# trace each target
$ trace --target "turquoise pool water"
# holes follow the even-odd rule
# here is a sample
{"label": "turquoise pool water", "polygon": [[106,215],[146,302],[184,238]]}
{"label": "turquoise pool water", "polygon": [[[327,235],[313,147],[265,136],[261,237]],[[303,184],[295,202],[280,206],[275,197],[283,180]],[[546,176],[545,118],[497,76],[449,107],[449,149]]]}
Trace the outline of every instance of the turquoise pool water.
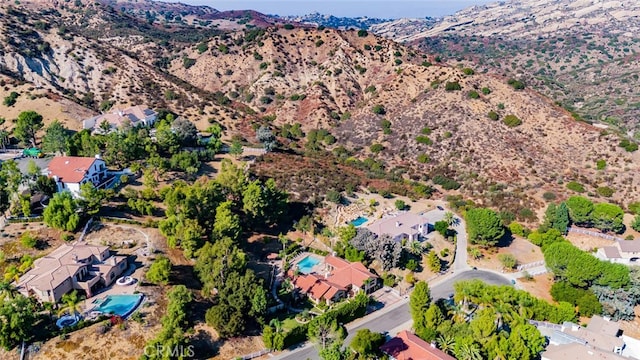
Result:
{"label": "turquoise pool water", "polygon": [[109,295],[97,306],[92,309],[92,311],[99,311],[105,314],[113,314],[125,317],[131,314],[137,307],[140,303],[143,297],[143,294],[136,294],[132,295]]}
{"label": "turquoise pool water", "polygon": [[350,222],[350,224],[352,224],[356,227],[358,227],[362,225],[368,221],[369,220],[365,217],[363,217],[361,216]]}
{"label": "turquoise pool water", "polygon": [[299,262],[297,263],[298,269],[301,273],[308,274],[312,272],[314,267],[321,262],[318,258],[311,256],[307,256]]}

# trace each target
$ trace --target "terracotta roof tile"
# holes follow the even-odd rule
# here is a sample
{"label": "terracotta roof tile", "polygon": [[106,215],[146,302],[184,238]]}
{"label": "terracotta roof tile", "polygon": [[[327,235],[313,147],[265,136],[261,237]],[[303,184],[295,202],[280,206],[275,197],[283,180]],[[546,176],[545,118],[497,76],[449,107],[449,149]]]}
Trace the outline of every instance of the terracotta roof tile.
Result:
{"label": "terracotta roof tile", "polygon": [[381,350],[398,360],[456,360],[455,358],[445,353],[415,335],[405,330],[400,332],[397,336],[381,346]]}
{"label": "terracotta roof tile", "polygon": [[57,176],[62,182],[69,183],[80,183],[92,165],[97,159],[93,157],[75,157],[59,156],[52,159],[48,166],[48,171],[49,177]]}

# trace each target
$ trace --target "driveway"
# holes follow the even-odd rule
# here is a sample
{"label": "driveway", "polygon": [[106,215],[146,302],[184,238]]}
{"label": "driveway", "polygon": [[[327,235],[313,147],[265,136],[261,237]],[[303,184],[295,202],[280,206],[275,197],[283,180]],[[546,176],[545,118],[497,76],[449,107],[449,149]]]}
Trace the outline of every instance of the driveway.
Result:
{"label": "driveway", "polygon": [[[452,228],[456,231],[457,235],[456,239],[456,249],[454,263],[450,268],[457,272],[465,271],[470,269],[467,263],[468,258],[467,249],[468,244],[465,220],[455,214],[456,224]],[[435,209],[421,214],[427,219],[430,224],[433,224],[438,221],[442,221],[444,219],[444,215],[448,210],[443,207],[442,210],[436,208]]]}

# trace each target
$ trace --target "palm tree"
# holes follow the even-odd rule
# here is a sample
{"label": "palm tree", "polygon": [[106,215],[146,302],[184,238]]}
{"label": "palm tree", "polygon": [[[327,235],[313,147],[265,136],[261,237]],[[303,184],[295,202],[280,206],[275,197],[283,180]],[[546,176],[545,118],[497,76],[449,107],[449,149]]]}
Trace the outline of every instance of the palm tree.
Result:
{"label": "palm tree", "polygon": [[82,308],[81,304],[83,300],[78,294],[76,290],[73,291],[62,296],[62,306],[58,313],[58,317],[66,313],[73,314],[71,315],[77,316]]}
{"label": "palm tree", "polygon": [[455,341],[454,337],[450,334],[444,333],[442,334],[436,338],[436,342],[438,346],[439,349],[446,353],[451,354],[453,353],[455,345]]}
{"label": "palm tree", "polygon": [[456,358],[460,360],[482,360],[482,356],[479,348],[477,344],[473,343],[469,344],[465,343],[461,344],[456,353]]}
{"label": "palm tree", "polygon": [[0,299],[4,299],[6,298],[13,299],[18,293],[18,291],[16,287],[10,282],[6,281],[2,281],[1,283],[0,281]]}
{"label": "palm tree", "polygon": [[447,211],[444,215],[444,220],[450,227],[453,226],[457,223],[457,220],[454,215],[451,211]]}
{"label": "palm tree", "polygon": [[423,246],[419,241],[415,240],[409,243],[409,252],[415,255],[420,255],[423,251]]}

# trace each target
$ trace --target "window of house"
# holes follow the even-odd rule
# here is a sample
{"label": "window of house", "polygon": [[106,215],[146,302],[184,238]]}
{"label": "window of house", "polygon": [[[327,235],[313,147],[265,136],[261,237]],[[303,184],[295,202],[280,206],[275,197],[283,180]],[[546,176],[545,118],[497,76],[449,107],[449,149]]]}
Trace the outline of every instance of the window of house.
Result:
{"label": "window of house", "polygon": [[114,272],[113,274],[112,272],[110,275],[110,280],[112,280],[115,276]]}

